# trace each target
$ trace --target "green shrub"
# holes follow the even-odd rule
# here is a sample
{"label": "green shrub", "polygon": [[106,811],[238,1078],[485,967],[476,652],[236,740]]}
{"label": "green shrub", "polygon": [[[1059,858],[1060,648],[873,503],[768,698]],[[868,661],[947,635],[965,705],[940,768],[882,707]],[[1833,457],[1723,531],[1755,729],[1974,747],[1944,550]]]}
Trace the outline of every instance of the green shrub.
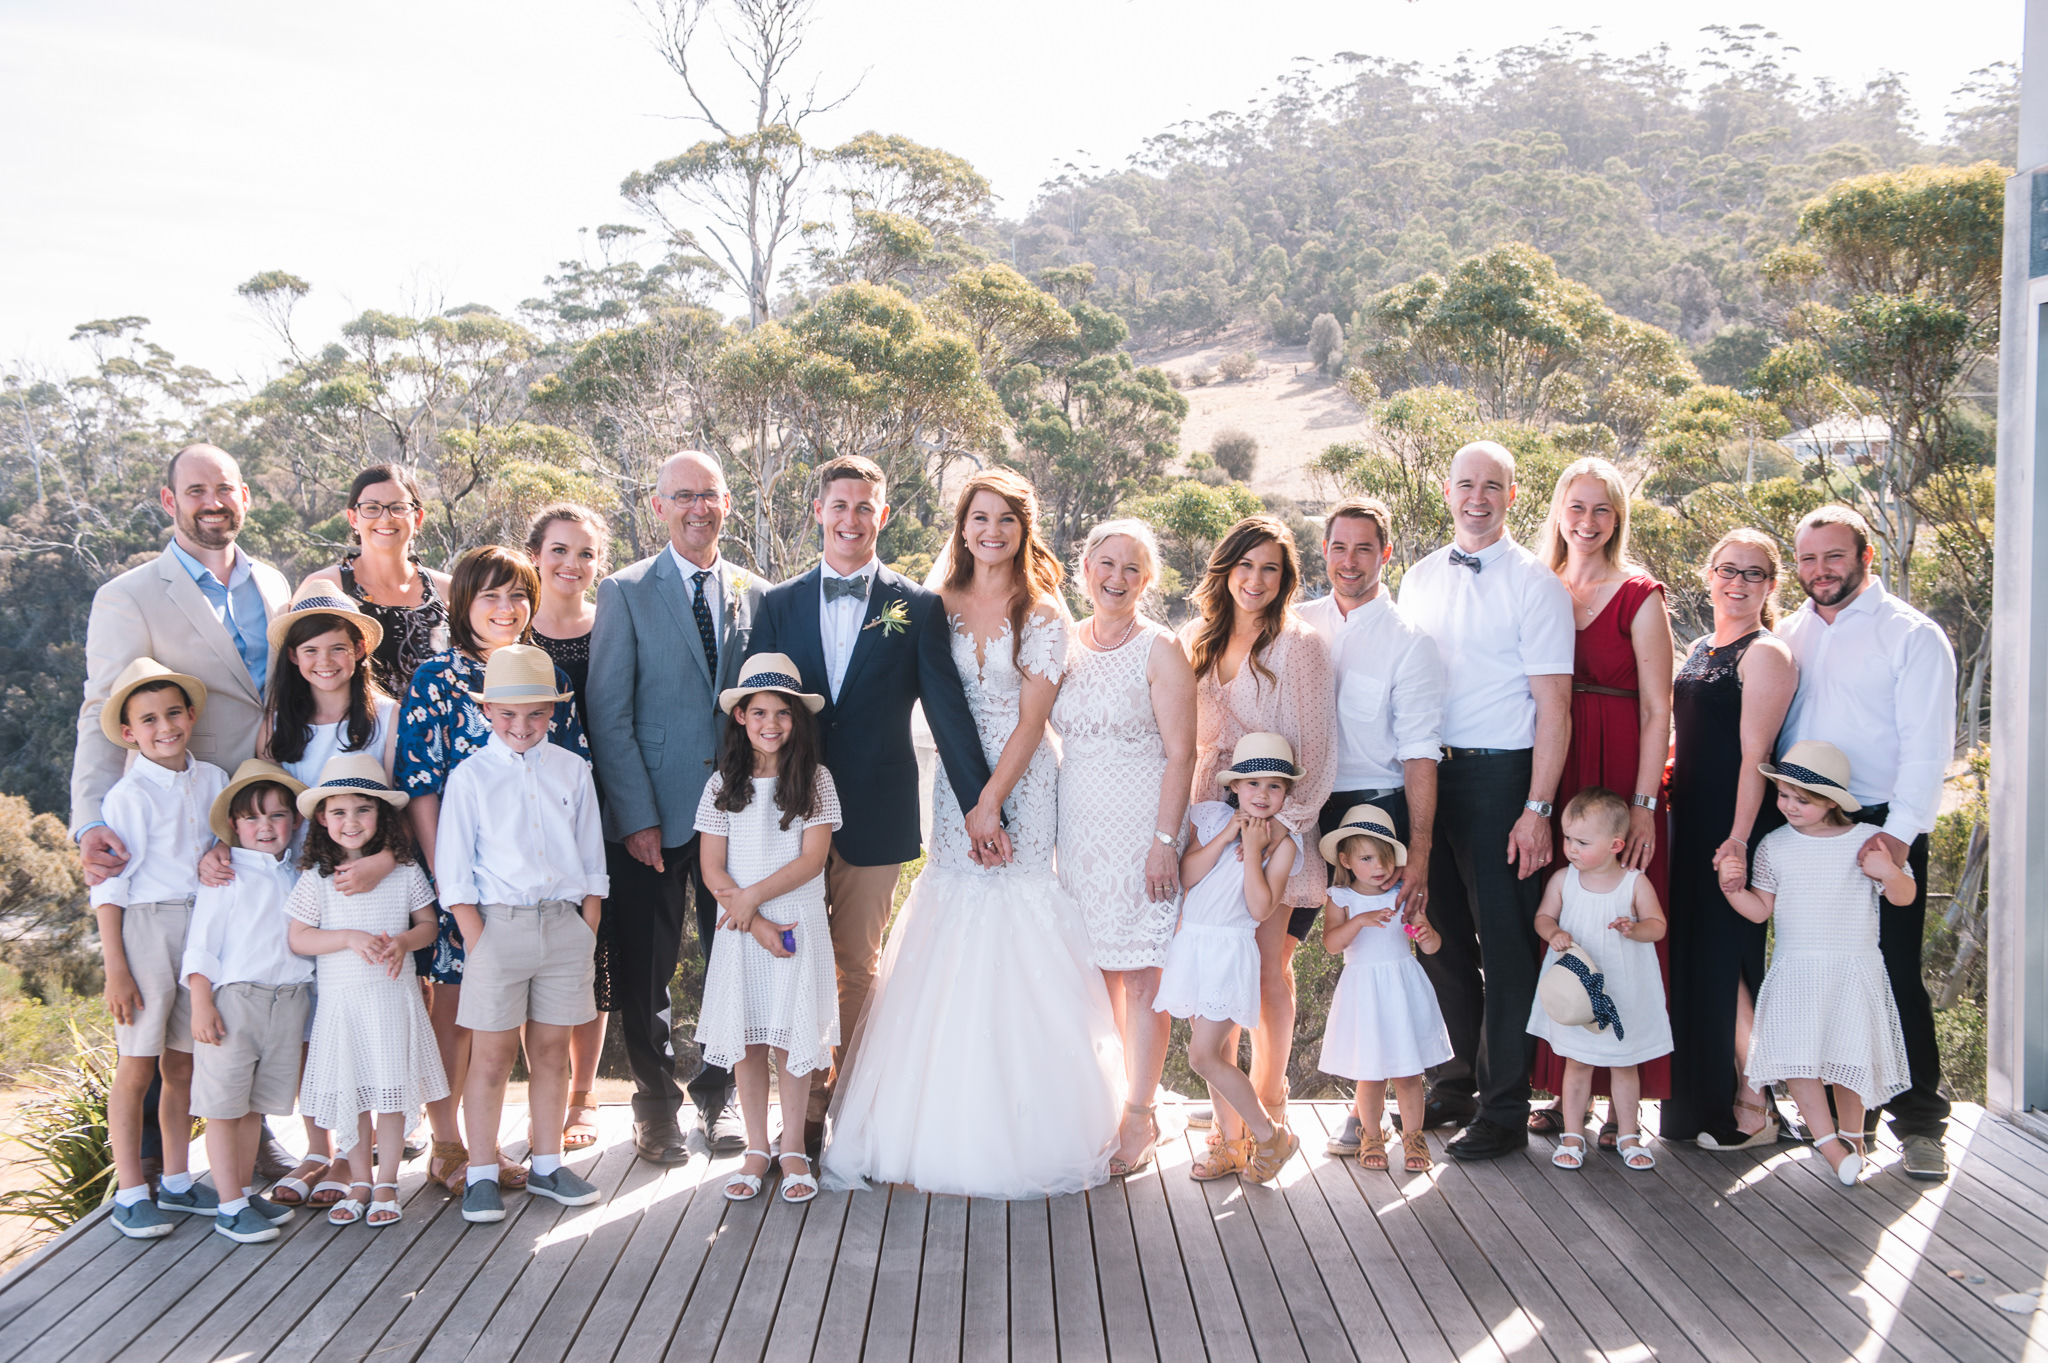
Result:
{"label": "green shrub", "polygon": [[0,1085],[10,1084],[35,1067],[58,1064],[72,1054],[76,1037],[82,1035],[95,1045],[111,1038],[111,1024],[101,999],[67,992],[52,992],[44,1002],[29,991],[18,970],[0,963]]}
{"label": "green shrub", "polygon": [[26,1131],[12,1140],[27,1149],[29,1155],[11,1162],[36,1166],[41,1180],[35,1187],[0,1193],[0,1214],[28,1219],[57,1232],[83,1218],[104,1200],[112,1181],[113,1165],[107,1130],[107,1099],[118,1057],[111,1041],[97,1038],[74,1027],[69,1032],[74,1054],[62,1063],[36,1066],[29,1081],[33,1094],[19,1109]]}
{"label": "green shrub", "polygon": [[1248,351],[1224,356],[1218,363],[1218,371],[1224,381],[1238,381],[1251,377],[1259,368],[1259,360],[1255,353]]}
{"label": "green shrub", "polygon": [[1238,428],[1227,428],[1217,434],[1212,443],[1211,455],[1216,466],[1224,471],[1233,479],[1240,482],[1251,482],[1255,471],[1258,452],[1258,442],[1252,435]]}
{"label": "green shrub", "polygon": [[1941,1090],[1949,1099],[1980,1104],[1985,1100],[1987,1050],[1985,1013],[1980,1003],[1965,999],[1948,1008],[1936,1010],[1934,1014],[1943,1078]]}

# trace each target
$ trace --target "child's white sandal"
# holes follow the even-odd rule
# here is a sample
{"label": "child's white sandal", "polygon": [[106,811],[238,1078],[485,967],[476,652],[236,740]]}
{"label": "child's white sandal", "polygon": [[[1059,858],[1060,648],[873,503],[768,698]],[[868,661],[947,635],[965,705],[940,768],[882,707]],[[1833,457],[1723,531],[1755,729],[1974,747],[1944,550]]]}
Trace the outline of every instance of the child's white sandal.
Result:
{"label": "child's white sandal", "polygon": [[[362,1219],[367,1209],[365,1202],[350,1195],[328,1209],[327,1218],[329,1224],[337,1226],[346,1226],[354,1224]],[[354,1186],[372,1186],[366,1183],[349,1185],[348,1191],[352,1194]]]}
{"label": "child's white sandal", "polygon": [[[1582,1167],[1586,1148],[1586,1136],[1581,1132],[1567,1132],[1558,1136],[1558,1145],[1551,1158],[1553,1165],[1562,1169],[1576,1171]],[[1577,1141],[1576,1146],[1566,1146],[1565,1141]]]}
{"label": "child's white sandal", "polygon": [[1834,1167],[1834,1174],[1844,1187],[1854,1187],[1859,1180],[1865,1161],[1854,1145],[1838,1131],[1816,1138],[1813,1143],[1816,1150],[1829,1141],[1837,1141],[1843,1144],[1847,1153],[1841,1163]]}
{"label": "child's white sandal", "polygon": [[[739,1202],[750,1201],[758,1195],[762,1186],[764,1175],[749,1174],[744,1172],[735,1172],[726,1176],[724,1183],[724,1195],[727,1201]],[[749,1149],[743,1152],[743,1157],[759,1155],[772,1167],[775,1161],[768,1151]],[[735,1192],[735,1186],[745,1188],[743,1192]]]}
{"label": "child's white sandal", "polygon": [[[1657,1162],[1654,1152],[1650,1150],[1641,1132],[1633,1132],[1617,1135],[1617,1151],[1627,1169],[1639,1172],[1653,1169]],[[1633,1141],[1633,1145],[1625,1146],[1621,1143]]]}
{"label": "child's white sandal", "polygon": [[[802,1159],[805,1165],[804,1172],[798,1173],[782,1172],[780,1195],[783,1201],[790,1203],[803,1203],[813,1199],[818,1192],[819,1184],[807,1155],[792,1152],[779,1157],[785,1160],[792,1157]],[[792,1195],[802,1189],[800,1196]]]}
{"label": "child's white sandal", "polygon": [[[378,1199],[374,1195],[378,1189],[389,1188],[396,1194],[398,1185],[394,1183],[378,1183],[372,1187],[373,1197],[368,1206],[365,1222],[374,1230],[398,1223],[402,1216],[402,1208],[395,1199]],[[376,1219],[381,1213],[389,1216],[383,1220]]]}
{"label": "child's white sandal", "polygon": [[[275,1181],[270,1194],[271,1200],[282,1206],[297,1207],[307,1205],[314,1190],[302,1179],[288,1175]],[[331,1166],[331,1157],[308,1152],[300,1161],[301,1165],[314,1164],[325,1170]],[[277,1196],[281,1192],[291,1194],[289,1198]],[[345,1195],[347,1190],[345,1186],[341,1189]],[[329,1186],[324,1182],[318,1186]]]}

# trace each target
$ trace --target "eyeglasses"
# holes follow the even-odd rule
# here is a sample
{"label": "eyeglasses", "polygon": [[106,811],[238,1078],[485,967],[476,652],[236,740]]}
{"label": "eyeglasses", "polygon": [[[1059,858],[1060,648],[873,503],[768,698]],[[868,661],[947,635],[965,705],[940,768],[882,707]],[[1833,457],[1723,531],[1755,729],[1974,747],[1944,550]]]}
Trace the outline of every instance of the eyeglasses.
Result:
{"label": "eyeglasses", "polygon": [[670,501],[689,506],[693,505],[700,508],[707,508],[721,501],[726,494],[721,491],[657,493],[656,495]]}
{"label": "eyeglasses", "polygon": [[388,515],[398,519],[409,519],[420,509],[418,504],[410,501],[398,501],[389,503],[363,502],[357,504],[353,509],[360,518],[367,520],[375,520],[383,518]]}
{"label": "eyeglasses", "polygon": [[1739,578],[1746,583],[1754,585],[1764,583],[1775,575],[1768,569],[1753,567],[1745,568],[1723,563],[1715,566],[1712,571],[1722,579],[1731,582]]}

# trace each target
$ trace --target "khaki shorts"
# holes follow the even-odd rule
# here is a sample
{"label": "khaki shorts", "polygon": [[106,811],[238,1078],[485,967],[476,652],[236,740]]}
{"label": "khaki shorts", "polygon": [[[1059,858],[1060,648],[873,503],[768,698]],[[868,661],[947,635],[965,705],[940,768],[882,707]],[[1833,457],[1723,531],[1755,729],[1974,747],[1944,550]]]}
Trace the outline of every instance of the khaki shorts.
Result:
{"label": "khaki shorts", "polygon": [[558,1026],[576,1026],[596,1018],[594,953],[596,938],[577,907],[565,901],[549,901],[537,906],[482,905],[479,909],[485,925],[481,940],[467,949],[457,1024],[475,1031],[507,1031],[531,1021]]}
{"label": "khaki shorts", "polygon": [[189,1052],[194,1048],[191,1033],[191,998],[180,974],[191,912],[191,900],[133,904],[122,909],[122,942],[128,967],[144,1002],[130,1024],[115,1023],[116,1050],[122,1056],[159,1057],[166,1049]]}
{"label": "khaki shorts", "polygon": [[292,1112],[299,1085],[302,1035],[312,1003],[313,987],[310,983],[271,986],[239,981],[214,989],[213,999],[226,1033],[220,1045],[195,1044],[190,1112],[204,1118],[233,1119],[256,1113],[281,1116]]}

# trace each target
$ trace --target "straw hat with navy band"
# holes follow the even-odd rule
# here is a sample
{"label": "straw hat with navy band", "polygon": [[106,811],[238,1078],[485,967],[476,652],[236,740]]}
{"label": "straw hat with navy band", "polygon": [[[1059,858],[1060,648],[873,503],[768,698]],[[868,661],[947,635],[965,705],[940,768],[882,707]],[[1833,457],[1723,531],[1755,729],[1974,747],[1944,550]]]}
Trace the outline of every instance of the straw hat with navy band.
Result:
{"label": "straw hat with navy band", "polygon": [[573,700],[573,694],[559,691],[556,666],[551,656],[538,646],[510,644],[493,649],[486,664],[483,688],[471,694],[478,702],[499,704],[558,703]]}
{"label": "straw hat with navy band", "polygon": [[356,602],[337,594],[326,583],[314,582],[307,585],[288,610],[272,618],[267,627],[268,642],[273,650],[282,648],[286,634],[298,619],[311,615],[332,615],[345,621],[361,635],[366,654],[374,653],[383,640],[384,632],[382,624],[362,611]]}
{"label": "straw hat with navy band", "polygon": [[729,713],[751,695],[763,691],[773,691],[798,701],[814,714],[823,709],[824,696],[803,692],[795,664],[786,654],[766,652],[749,657],[744,664],[738,684],[723,691],[719,698],[719,709]]}
{"label": "straw hat with navy band", "polygon": [[207,687],[195,676],[174,672],[151,657],[144,656],[133,659],[120,673],[99,716],[101,731],[110,741],[123,748],[134,749],[138,746],[122,736],[123,711],[129,697],[143,686],[162,683],[174,684],[183,690],[189,705],[192,720],[195,724],[204,713],[208,695]]}
{"label": "straw hat with navy band", "polygon": [[1229,785],[1239,780],[1263,776],[1277,776],[1291,781],[1301,779],[1307,772],[1295,764],[1291,747],[1285,737],[1276,733],[1251,733],[1244,736],[1235,745],[1230,766],[1219,772],[1217,778],[1219,785]]}
{"label": "straw hat with navy band", "polygon": [[1846,813],[1857,813],[1862,807],[1860,801],[1849,792],[1850,766],[1847,757],[1834,745],[1820,740],[1808,740],[1794,744],[1775,764],[1767,763],[1759,764],[1758,770],[1768,778],[1781,783],[1795,786],[1835,803]]}
{"label": "straw hat with navy band", "polygon": [[302,817],[313,818],[321,801],[330,796],[341,794],[364,794],[383,801],[394,809],[404,808],[409,801],[409,795],[392,787],[386,778],[382,764],[376,757],[365,753],[342,753],[333,758],[322,768],[318,784],[301,791],[297,798],[297,806]]}
{"label": "straw hat with navy band", "polygon": [[1324,860],[1334,865],[1342,843],[1349,838],[1360,835],[1370,836],[1391,845],[1395,853],[1395,865],[1399,867],[1408,864],[1407,846],[1395,836],[1391,818],[1378,806],[1360,804],[1347,809],[1340,824],[1321,837],[1318,847]]}
{"label": "straw hat with navy band", "polygon": [[307,788],[284,769],[264,759],[252,757],[243,761],[234,774],[233,778],[213,802],[209,817],[209,826],[221,842],[233,846],[237,845],[230,812],[235,797],[247,787],[264,782],[274,783],[286,789],[289,798],[294,799]]}

